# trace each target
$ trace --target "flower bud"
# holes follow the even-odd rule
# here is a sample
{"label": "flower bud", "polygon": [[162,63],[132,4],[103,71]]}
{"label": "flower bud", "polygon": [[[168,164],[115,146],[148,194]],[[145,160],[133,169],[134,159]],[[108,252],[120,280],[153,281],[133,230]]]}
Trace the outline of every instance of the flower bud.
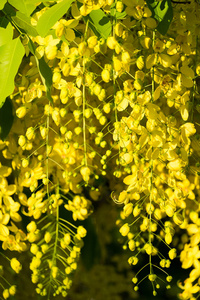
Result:
{"label": "flower bud", "polygon": [[27,112],[27,108],[24,106],[19,107],[16,111],[16,114],[18,118],[23,118],[25,116]]}
{"label": "flower bud", "polygon": [[133,209],[133,204],[131,203],[129,203],[125,205],[123,209],[125,216],[127,217],[132,213]]}
{"label": "flower bud", "polygon": [[61,75],[60,72],[54,72],[53,74],[52,81],[55,83],[59,83],[61,79]]}
{"label": "flower bud", "polygon": [[87,45],[86,42],[81,42],[78,47],[78,51],[81,56],[83,56],[85,53],[87,49]]}
{"label": "flower bud", "polygon": [[17,273],[19,273],[22,268],[21,264],[20,263],[16,258],[12,258],[10,262],[11,268]]}
{"label": "flower bud", "polygon": [[109,70],[104,69],[101,73],[102,80],[107,83],[110,81],[110,74]]}
{"label": "flower bud", "polygon": [[57,53],[57,48],[58,47],[49,45],[45,48],[45,52],[47,59],[52,60],[56,57]]}
{"label": "flower bud", "polygon": [[11,286],[10,286],[9,290],[9,294],[13,296],[14,295],[16,294],[16,287],[17,286],[13,285]]}
{"label": "flower bud", "polygon": [[77,230],[77,234],[82,238],[86,236],[87,232],[85,228],[83,226],[79,226]]}
{"label": "flower bud", "polygon": [[10,295],[9,290],[8,289],[4,289],[2,294],[4,299],[8,299]]}
{"label": "flower bud", "polygon": [[27,226],[27,231],[30,232],[35,232],[37,228],[37,226],[35,222],[36,221],[31,221]]}
{"label": "flower bud", "polygon": [[152,282],[156,280],[157,276],[156,274],[149,274],[148,279]]}
{"label": "flower bud", "polygon": [[122,1],[117,1],[116,4],[116,8],[117,12],[121,13],[123,11],[124,5]]}
{"label": "flower bud", "polygon": [[88,45],[89,48],[93,49],[98,43],[97,36],[93,36],[89,37],[87,41]]}
{"label": "flower bud", "polygon": [[18,144],[22,147],[25,146],[26,142],[26,137],[22,135],[20,135],[18,140]]}
{"label": "flower bud", "polygon": [[173,219],[174,223],[180,226],[184,221],[184,219],[182,215],[180,213],[176,212],[173,216]]}
{"label": "flower bud", "polygon": [[176,251],[175,247],[174,249],[173,247],[168,253],[170,259],[172,260],[177,256]]}
{"label": "flower bud", "polygon": [[29,159],[23,159],[22,162],[22,167],[24,168],[28,167],[29,163]]}
{"label": "flower bud", "polygon": [[90,168],[89,168],[85,166],[81,168],[80,171],[81,174],[83,178],[83,180],[87,182],[88,180],[89,182],[91,172]]}
{"label": "flower bud", "polygon": [[92,109],[91,108],[87,108],[86,110],[85,108],[84,115],[86,118],[90,118],[90,117],[92,114]]}
{"label": "flower bud", "polygon": [[29,127],[26,132],[26,136],[28,140],[34,139],[35,137],[35,131],[33,127]]}
{"label": "flower bud", "polygon": [[50,232],[46,231],[44,238],[45,242],[48,244],[51,240],[52,236]]}
{"label": "flower bud", "polygon": [[127,236],[128,232],[129,234],[130,228],[129,226],[128,223],[125,223],[120,229],[119,232],[120,232],[122,236]]}
{"label": "flower bud", "polygon": [[116,45],[117,45],[117,39],[116,41],[115,37],[111,36],[107,38],[107,45],[110,49],[114,50]]}

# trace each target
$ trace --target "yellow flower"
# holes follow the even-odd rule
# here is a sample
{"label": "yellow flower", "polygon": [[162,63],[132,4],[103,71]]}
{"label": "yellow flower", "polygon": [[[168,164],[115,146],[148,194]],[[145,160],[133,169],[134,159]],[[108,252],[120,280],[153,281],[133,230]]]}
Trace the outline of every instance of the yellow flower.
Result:
{"label": "yellow flower", "polygon": [[182,85],[188,88],[191,88],[193,85],[194,72],[190,67],[186,66],[182,66],[180,69],[181,73],[181,79]]}
{"label": "yellow flower", "polygon": [[77,218],[79,220],[84,220],[91,214],[92,210],[92,205],[91,201],[82,196],[76,195],[73,199],[73,201],[69,200],[68,202],[69,203],[64,206],[67,210],[72,211],[73,215],[73,218],[76,222]]}
{"label": "yellow flower", "polygon": [[41,98],[43,94],[44,91],[45,93],[45,88],[37,78],[35,81],[36,82],[31,83],[28,88],[27,93],[25,97],[26,104],[27,103],[29,103],[33,101],[33,100],[37,98]]}
{"label": "yellow flower", "polygon": [[136,19],[138,20],[142,19],[142,18],[144,14],[144,1],[142,0],[137,0],[139,1],[135,0],[132,1],[128,0],[123,0],[123,3],[127,6],[125,10],[127,14],[127,15],[132,16]]}
{"label": "yellow flower", "polygon": [[166,54],[160,54],[159,57],[159,61],[161,65],[165,68],[171,67],[172,63],[172,60],[170,56]]}
{"label": "yellow flower", "polygon": [[21,217],[18,212],[18,209],[19,211],[21,205],[19,204],[21,203],[16,202],[10,197],[4,197],[4,204],[6,205],[7,209],[9,212],[10,217],[13,221],[17,222],[21,221],[22,218]]}
{"label": "yellow flower", "polygon": [[9,235],[3,242],[2,247],[4,250],[9,249],[12,251],[19,251],[19,252],[27,250],[27,246],[25,242],[26,238],[26,234],[20,229],[11,221],[11,226],[8,226],[9,231],[13,232],[16,235],[9,234]]}
{"label": "yellow flower", "polygon": [[128,97],[126,96],[122,93],[121,94],[119,90],[115,97],[115,102],[117,106],[117,110],[119,111],[123,111],[124,110],[128,107],[129,101]]}
{"label": "yellow flower", "polygon": [[184,136],[189,137],[195,134],[196,132],[195,125],[193,123],[189,123],[189,122],[181,126],[181,132]]}
{"label": "yellow flower", "polygon": [[175,213],[173,216],[173,219],[174,223],[180,226],[184,221],[184,218],[180,213],[176,212]]}
{"label": "yellow flower", "polygon": [[148,49],[150,48],[152,42],[150,38],[150,37],[142,35],[140,38],[140,44],[141,44],[143,48]]}
{"label": "yellow flower", "polygon": [[[11,173],[12,172],[12,168],[7,166],[3,166],[0,162],[0,183],[3,177],[8,177]],[[1,187],[1,182],[0,185]]]}
{"label": "yellow flower", "polygon": [[179,159],[175,159],[171,161],[167,164],[167,167],[170,169],[168,170],[174,171],[178,171],[182,169],[182,161]]}
{"label": "yellow flower", "polygon": [[78,24],[79,23],[78,20],[74,19],[67,20],[63,19],[61,19],[52,27],[54,28],[56,32],[56,35],[59,39],[60,38],[64,35],[67,40],[71,42],[72,41],[75,39],[75,34],[73,29],[72,28],[76,27]]}
{"label": "yellow flower", "polygon": [[158,56],[155,52],[154,54],[151,54],[147,57],[146,62],[146,68],[149,69],[155,65],[156,65],[156,64],[158,60]]}
{"label": "yellow flower", "polygon": [[36,49],[36,54],[38,58],[40,58],[45,54],[47,58],[47,59],[51,60],[55,58],[57,54],[57,47],[56,45],[61,41],[58,39],[54,39],[52,35],[48,35],[47,37],[43,38],[39,36],[38,35],[35,39],[36,41],[39,45]]}
{"label": "yellow flower", "polygon": [[165,47],[165,43],[162,41],[158,39],[156,39],[155,43],[154,41],[154,46],[153,47],[154,51],[160,53],[164,51]]}
{"label": "yellow flower", "polygon": [[10,216],[9,218],[9,214],[3,214],[1,210],[0,211],[0,240],[2,241],[6,240],[9,235],[9,230],[7,226],[6,225],[8,224]]}
{"label": "yellow flower", "polygon": [[197,261],[198,263],[198,259],[200,258],[200,253],[199,246],[197,245],[193,247],[192,247],[188,244],[186,244],[183,249],[180,256],[180,260],[182,263],[182,267],[183,269],[187,269],[191,267],[192,267],[193,264],[194,266]]}

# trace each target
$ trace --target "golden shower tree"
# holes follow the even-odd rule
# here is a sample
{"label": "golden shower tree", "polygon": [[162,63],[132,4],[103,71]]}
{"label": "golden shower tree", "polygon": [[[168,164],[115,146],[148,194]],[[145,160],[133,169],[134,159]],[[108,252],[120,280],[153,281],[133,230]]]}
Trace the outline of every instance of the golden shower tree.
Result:
{"label": "golden shower tree", "polygon": [[[1,257],[0,276],[1,299],[21,299],[23,292],[18,286],[15,275],[19,273],[18,278],[26,277],[35,287],[29,293],[28,297],[52,299],[52,295],[68,299],[103,299],[121,300],[125,292],[128,299],[140,297],[140,286],[145,281],[150,283],[153,295],[159,298],[159,291],[164,285],[168,290],[177,284],[177,277],[171,267],[174,261],[184,270],[185,278],[178,283],[178,299],[198,299],[200,287],[200,191],[200,127],[199,115],[200,111],[199,83],[200,69],[200,5],[198,1],[145,0],[67,0],[49,1],[27,0],[3,0],[0,4],[0,224]],[[85,258],[90,264],[89,271],[80,266],[79,256],[87,250],[87,243],[91,244],[90,250],[98,245],[105,262],[113,257],[112,265],[105,269],[100,265],[91,264],[93,251],[86,252]],[[101,274],[106,284],[99,295],[93,295],[89,287],[97,274]],[[83,270],[75,289],[70,288],[78,270]],[[123,244],[124,253],[111,249],[117,242]],[[81,283],[88,287],[86,296],[81,288]],[[84,282],[84,271],[88,273],[89,278]],[[88,230],[94,234],[86,236]]]}

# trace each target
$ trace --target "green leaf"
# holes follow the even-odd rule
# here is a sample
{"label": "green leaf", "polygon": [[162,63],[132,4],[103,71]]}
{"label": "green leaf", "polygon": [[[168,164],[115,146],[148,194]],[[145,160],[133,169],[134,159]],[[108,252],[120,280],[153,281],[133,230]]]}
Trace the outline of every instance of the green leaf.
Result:
{"label": "green leaf", "polygon": [[30,16],[30,14],[34,11],[36,7],[38,2],[40,1],[37,0],[8,0],[9,3],[19,11],[22,13],[26,14],[24,15]]}
{"label": "green leaf", "polygon": [[43,57],[39,59],[36,57],[35,52],[36,47],[35,46],[34,44],[30,39],[28,44],[29,48],[29,49],[31,52],[35,57],[39,73],[43,83],[46,88],[46,94],[48,99],[53,103],[53,100],[51,96],[52,78],[53,74],[51,69],[45,61]]}
{"label": "green leaf", "polygon": [[13,37],[13,28],[11,24],[12,23],[8,23],[8,26],[6,28],[2,28],[1,26],[0,31],[0,46],[1,46],[11,41]]}
{"label": "green leaf", "polygon": [[11,19],[9,17],[16,15],[16,10],[7,2],[4,7],[3,9],[3,13],[9,18],[7,19]]}
{"label": "green leaf", "polygon": [[0,27],[6,28],[7,27],[9,23],[8,19],[4,16],[2,17],[0,17]]}
{"label": "green leaf", "polygon": [[159,22],[157,28],[157,29],[161,34],[165,35],[167,32],[171,22],[173,18],[173,9],[171,4],[171,0],[167,0],[159,1],[150,0],[146,2],[149,8],[152,12],[154,18]]}
{"label": "green leaf", "polygon": [[1,140],[5,140],[9,133],[11,129],[13,122],[14,119],[12,107],[12,102],[9,97],[7,97],[5,102],[3,106],[0,109],[0,138]]}
{"label": "green leaf", "polygon": [[24,48],[19,38],[16,38],[8,43],[1,46],[0,49],[0,107],[3,107],[2,106],[5,101],[6,97],[10,95],[13,92],[14,88],[14,79],[19,67],[25,52]]}
{"label": "green leaf", "polygon": [[84,17],[87,19],[88,17],[89,21],[89,26],[93,31],[99,38],[104,37],[106,40],[111,33],[111,23],[109,19],[104,12],[100,9],[92,11],[88,16]]}
{"label": "green leaf", "polygon": [[35,37],[35,36],[39,35],[38,34],[35,28],[31,23],[31,17],[24,14],[19,11],[16,11],[8,2],[5,6],[3,11],[9,19],[11,18],[14,24],[16,24],[23,32]]}
{"label": "green leaf", "polygon": [[63,0],[63,1],[57,4],[56,4],[44,12],[44,13],[39,19],[37,24],[37,28],[36,28],[40,36],[45,37],[51,28],[63,15],[67,13],[68,9],[69,9],[71,4],[74,0]]}
{"label": "green leaf", "polygon": [[27,16],[19,11],[17,11],[15,16],[12,17],[12,18],[18,27],[22,29],[23,31],[31,36],[36,37],[38,35],[37,31],[31,23],[31,18]]}
{"label": "green leaf", "polygon": [[4,6],[7,1],[8,0],[1,0],[0,5],[0,10],[2,10]]}

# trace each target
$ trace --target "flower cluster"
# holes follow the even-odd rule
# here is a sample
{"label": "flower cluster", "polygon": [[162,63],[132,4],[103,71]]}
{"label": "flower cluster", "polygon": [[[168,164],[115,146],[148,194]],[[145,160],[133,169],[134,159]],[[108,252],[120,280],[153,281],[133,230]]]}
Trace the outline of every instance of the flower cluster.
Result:
{"label": "flower cluster", "polygon": [[79,257],[81,248],[83,244],[82,238],[86,236],[86,230],[82,225],[76,228],[77,233],[71,228],[71,224],[64,219],[58,217],[58,208],[57,213],[51,220],[45,220],[45,224],[43,224],[42,228],[38,229],[35,221],[32,221],[28,224],[27,229],[29,233],[38,237],[37,239],[32,239],[30,249],[30,251],[33,255],[30,265],[30,269],[32,273],[31,279],[34,284],[37,284],[36,292],[42,296],[50,295],[53,288],[54,292],[54,296],[61,294],[65,298],[67,295],[67,291],[71,286],[72,281],[70,275],[77,267],[77,261]]}
{"label": "flower cluster", "polygon": [[[114,126],[113,139],[118,143],[119,157],[117,162],[121,169],[120,176],[127,187],[119,191],[117,203],[123,204],[123,210],[117,223],[120,228],[120,233],[126,240],[126,245],[135,254],[128,259],[131,265],[137,265],[141,253],[146,253],[149,257],[149,279],[152,283],[153,291],[155,295],[159,279],[159,275],[154,274],[158,271],[159,264],[162,268],[168,268],[171,262],[176,256],[176,250],[177,244],[173,244],[175,234],[181,229],[188,231],[189,214],[196,208],[197,216],[199,211],[198,198],[198,159],[197,147],[192,148],[198,137],[198,124],[195,117],[198,113],[197,104],[199,100],[196,79],[198,78],[197,67],[199,58],[198,53],[198,40],[188,21],[192,13],[196,16],[195,23],[199,25],[195,11],[196,3],[193,8],[183,5],[175,10],[180,19],[175,18],[170,28],[169,36],[163,36],[151,30],[145,15],[139,17],[145,30],[136,30],[135,34],[139,35],[139,44],[136,57],[131,57],[132,65],[129,72],[133,77],[123,82],[124,88],[119,97],[116,91],[115,106],[119,112],[126,111],[123,115],[119,114]],[[183,268],[188,268],[193,265],[191,252],[197,259],[199,253],[198,246],[193,247],[190,243],[185,245],[180,255]],[[185,291],[180,295],[181,299],[193,299],[191,295],[198,292],[197,284],[192,292],[192,283],[197,277],[192,281],[190,276],[182,287]],[[168,258],[163,257],[156,245],[156,240],[163,242],[168,249]],[[133,281],[136,290],[138,290],[140,269]],[[167,272],[163,270],[166,275],[166,282],[171,281]],[[190,231],[189,235],[194,239],[194,232]],[[174,34],[177,29],[178,35]],[[190,224],[191,228],[196,225]]]}

